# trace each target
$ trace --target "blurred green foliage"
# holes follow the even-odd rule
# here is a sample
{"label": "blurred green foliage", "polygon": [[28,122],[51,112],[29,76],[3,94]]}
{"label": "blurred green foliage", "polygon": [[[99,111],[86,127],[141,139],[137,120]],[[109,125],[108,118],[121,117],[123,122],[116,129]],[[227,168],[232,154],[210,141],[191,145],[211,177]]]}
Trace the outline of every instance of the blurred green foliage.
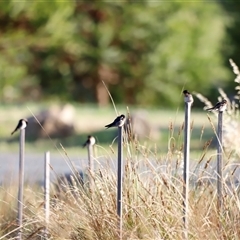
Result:
{"label": "blurred green foliage", "polygon": [[106,84],[116,103],[147,105],[173,106],[182,101],[181,91],[184,87],[192,91],[203,91],[206,96],[215,86],[222,86],[229,76],[228,68],[224,66],[225,58],[222,53],[222,46],[226,38],[226,15],[218,2],[151,1],[147,0],[137,1],[76,1],[72,0],[66,1],[53,0],[49,1],[10,1],[0,1],[0,77],[1,81],[0,94],[2,102],[26,101],[27,100],[36,101],[55,98],[68,101],[89,102],[96,102],[100,105],[106,105],[110,100],[102,81]]}
{"label": "blurred green foliage", "polygon": [[[230,0],[226,1],[222,0],[218,0],[218,1],[224,9],[224,13],[227,17],[226,28],[226,36],[227,34],[226,43],[222,49],[223,54],[225,57],[226,64],[230,65],[229,64],[229,58],[233,59],[233,60],[240,68],[240,46],[239,48],[240,40],[240,33],[239,29],[240,21],[240,13],[239,15],[240,9],[240,1]],[[228,85],[228,89],[233,89],[236,85],[236,83],[232,81]],[[233,72],[231,76],[234,76]]]}

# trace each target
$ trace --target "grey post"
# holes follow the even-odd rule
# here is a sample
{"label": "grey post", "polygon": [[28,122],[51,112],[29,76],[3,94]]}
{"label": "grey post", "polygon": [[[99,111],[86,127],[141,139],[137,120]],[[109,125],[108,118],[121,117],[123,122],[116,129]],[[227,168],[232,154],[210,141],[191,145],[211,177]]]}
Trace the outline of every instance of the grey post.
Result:
{"label": "grey post", "polygon": [[24,181],[24,157],[25,139],[25,129],[20,129],[20,133],[19,152],[19,178],[18,197],[18,213],[17,222],[19,229],[17,239],[20,240],[22,239],[23,217],[23,199]]}
{"label": "grey post", "polygon": [[45,219],[45,224],[44,235],[44,239],[47,239],[48,229],[49,220],[50,212],[50,153],[49,151],[45,153],[44,164],[44,201]]}
{"label": "grey post", "polygon": [[88,150],[88,163],[89,169],[91,172],[92,174],[94,170],[93,157],[93,145],[92,144],[88,144],[87,148]]}
{"label": "grey post", "polygon": [[218,116],[218,141],[219,141],[217,145],[217,189],[218,201],[218,205],[217,205],[219,210],[223,209],[222,208],[222,197],[223,181],[222,170],[223,166],[222,159],[222,135],[223,117],[223,112],[221,111],[219,111]]}
{"label": "grey post", "polygon": [[88,171],[89,187],[90,191],[92,191],[94,180],[93,178],[94,170],[93,147],[96,141],[94,137],[90,135],[89,135],[87,140],[83,145],[83,147],[87,146],[88,156]]}
{"label": "grey post", "polygon": [[184,99],[185,105],[185,122],[184,127],[185,125],[184,132],[184,159],[183,180],[183,215],[184,233],[185,239],[188,239],[188,229],[189,219],[188,221],[189,213],[189,202],[188,204],[189,198],[189,165],[190,145],[190,123],[191,107],[193,103],[194,100],[191,94],[186,90],[184,90],[183,93],[185,95]]}
{"label": "grey post", "polygon": [[119,217],[119,238],[122,239],[122,191],[123,173],[123,150],[122,146],[123,142],[123,126],[119,126],[118,129],[118,165],[117,184],[117,213]]}
{"label": "grey post", "polygon": [[189,160],[190,140],[190,117],[191,103],[185,103],[185,120],[184,139],[184,165],[183,178],[184,182],[183,187],[183,217],[184,227],[187,232],[188,229],[188,210],[189,208],[188,203],[189,183]]}
{"label": "grey post", "polygon": [[89,177],[89,186],[92,191],[93,185],[93,178],[94,170],[93,155],[93,144],[89,144],[87,145],[88,153],[88,158],[89,174],[90,172]]}

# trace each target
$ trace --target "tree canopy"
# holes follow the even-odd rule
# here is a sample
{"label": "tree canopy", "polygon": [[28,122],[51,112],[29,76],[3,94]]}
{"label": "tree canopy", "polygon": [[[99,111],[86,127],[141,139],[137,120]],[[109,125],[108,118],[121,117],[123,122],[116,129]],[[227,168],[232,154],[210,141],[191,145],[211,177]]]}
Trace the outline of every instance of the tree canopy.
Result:
{"label": "tree canopy", "polygon": [[0,1],[0,61],[1,101],[38,100],[52,98],[82,102],[96,102],[101,105],[108,104],[109,98],[103,81],[117,103],[170,106],[178,104],[181,99],[181,90],[186,87],[191,91],[204,91],[206,96],[213,87],[223,85],[228,78],[228,71],[224,64],[225,60],[221,50],[226,37],[226,22],[221,5],[216,2],[212,2],[150,1],[146,0],[138,1],[61,1],[57,0],[45,1]]}

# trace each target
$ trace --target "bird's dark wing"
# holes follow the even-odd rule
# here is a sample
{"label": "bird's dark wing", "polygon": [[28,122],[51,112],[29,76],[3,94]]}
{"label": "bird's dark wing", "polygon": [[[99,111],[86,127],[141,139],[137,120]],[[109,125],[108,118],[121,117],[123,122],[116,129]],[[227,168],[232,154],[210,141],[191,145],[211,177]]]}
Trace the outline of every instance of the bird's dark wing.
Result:
{"label": "bird's dark wing", "polygon": [[18,123],[18,124],[14,130],[11,134],[12,135],[17,131],[20,126],[20,123]]}

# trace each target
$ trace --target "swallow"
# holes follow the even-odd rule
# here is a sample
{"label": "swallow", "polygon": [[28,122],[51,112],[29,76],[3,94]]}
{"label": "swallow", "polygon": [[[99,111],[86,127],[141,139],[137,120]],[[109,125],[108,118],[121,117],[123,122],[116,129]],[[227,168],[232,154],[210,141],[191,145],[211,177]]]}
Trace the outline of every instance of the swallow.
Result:
{"label": "swallow", "polygon": [[11,134],[12,136],[17,130],[26,128],[28,124],[28,120],[26,119],[20,119],[18,123],[18,124],[15,129]]}
{"label": "swallow", "polygon": [[189,103],[191,103],[191,105],[194,101],[192,94],[187,90],[185,90],[183,91],[184,97],[184,102]]}
{"label": "swallow", "polygon": [[217,111],[222,112],[226,110],[227,104],[227,102],[224,98],[221,102],[217,102],[214,107],[206,109],[208,111],[216,110]]}
{"label": "swallow", "polygon": [[113,122],[105,126],[106,128],[117,127],[122,127],[124,125],[125,121],[126,120],[125,115],[121,114],[123,115],[118,116]]}
{"label": "swallow", "polygon": [[95,138],[93,136],[89,135],[87,140],[83,145],[83,147],[85,147],[89,145],[92,145],[93,146],[96,142]]}

